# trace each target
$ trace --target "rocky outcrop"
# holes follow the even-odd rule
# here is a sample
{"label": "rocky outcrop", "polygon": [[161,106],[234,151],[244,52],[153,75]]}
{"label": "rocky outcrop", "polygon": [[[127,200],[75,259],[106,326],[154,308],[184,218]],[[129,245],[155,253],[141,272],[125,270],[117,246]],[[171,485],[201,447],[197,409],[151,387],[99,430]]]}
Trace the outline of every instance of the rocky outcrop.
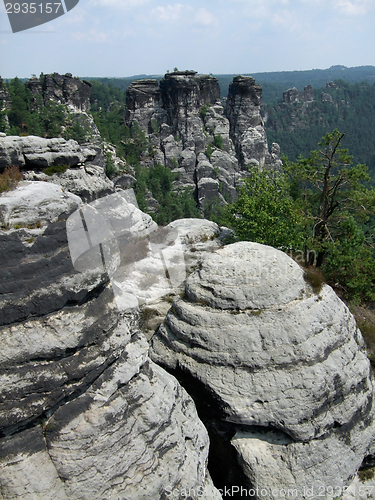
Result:
{"label": "rocky outcrop", "polygon": [[97,165],[85,164],[78,168],[71,168],[60,174],[47,175],[42,172],[38,173],[34,171],[24,173],[24,180],[51,182],[60,186],[65,190],[79,196],[84,202],[88,203],[94,200],[113,193],[115,191],[114,182],[106,176],[105,169]]}
{"label": "rocky outcrop", "polygon": [[97,153],[94,149],[87,147],[82,147],[74,140],[66,140],[62,138],[45,139],[40,137],[32,136],[23,137],[14,136],[0,137],[0,172],[9,166],[16,166],[22,169],[42,169],[51,166],[59,165],[76,166],[90,160],[92,160],[96,157]]}
{"label": "rocky outcrop", "polygon": [[[106,176],[102,149],[92,145],[81,146],[74,140],[66,140],[62,138],[47,139],[34,136],[21,137],[15,136],[0,137],[0,172],[9,166],[18,166],[23,172],[24,179],[28,181],[38,181],[51,182],[59,185],[66,190],[79,196],[83,201],[88,202],[114,192],[114,183]],[[47,174],[43,170],[49,167],[58,167],[62,170],[53,173],[53,169]]]}
{"label": "rocky outcrop", "polygon": [[[304,277],[303,270],[285,254],[270,247],[244,242],[227,246],[204,258],[201,265],[187,280],[184,297],[175,299],[164,323],[152,339],[152,359],[175,373],[195,397],[198,409],[211,431],[212,449],[221,472],[216,480],[223,485],[229,483],[267,490],[274,499],[281,489],[298,489],[298,498],[309,498],[307,488],[326,492],[328,487],[342,487],[349,484],[370,449],[374,434],[373,380],[362,337],[350,312],[327,284],[316,294]],[[219,458],[224,449],[227,456],[237,456],[241,471],[230,469],[228,462]]]}
{"label": "rocky outcrop", "polygon": [[0,111],[4,111],[5,110],[10,109],[10,98],[9,93],[3,82],[3,81],[0,75]]}
{"label": "rocky outcrop", "polygon": [[283,92],[283,102],[287,104],[291,104],[295,102],[310,102],[314,100],[314,93],[313,89],[311,85],[304,86],[304,91],[299,91],[294,87]]}
{"label": "rocky outcrop", "polygon": [[239,163],[243,166],[255,161],[261,166],[265,164],[267,152],[267,140],[265,131],[260,112],[260,107],[262,90],[260,86],[255,84],[255,80],[251,77],[238,76],[233,78],[233,82],[229,86],[228,96],[226,104],[226,114],[230,123],[230,134],[235,146]]}
{"label": "rocky outcrop", "polygon": [[66,105],[74,111],[80,111],[87,112],[90,108],[90,102],[89,98],[91,91],[91,83],[73,76],[69,73],[62,75],[56,73],[45,75],[41,78],[32,77],[26,84],[26,88],[29,88],[33,96],[41,95],[44,102],[51,100],[57,104],[62,104]]}
{"label": "rocky outcrop", "polygon": [[165,74],[159,85],[157,80],[142,80],[132,83],[127,92],[127,104],[126,121],[131,129],[136,121],[145,134],[152,148],[152,158],[143,159],[144,165],[149,167],[159,162],[179,174],[179,178],[175,183],[175,188],[188,187],[194,190],[194,196],[201,207],[214,198],[223,204],[234,199],[236,195],[236,185],[246,174],[246,164],[253,162],[272,168],[280,168],[280,158],[275,155],[276,148],[271,155],[268,151],[266,135],[260,115],[261,88],[255,85],[253,78],[237,77],[233,81],[225,109],[220,100],[220,91],[217,79],[210,75],[198,75],[193,71],[176,72]]}
{"label": "rocky outcrop", "polygon": [[[161,98],[159,84],[156,79],[143,79],[132,83],[129,87],[126,94],[126,117],[127,121],[130,125],[136,120],[142,129],[152,133],[152,119],[157,109],[159,108]],[[157,121],[154,126],[158,127]]]}
{"label": "rocky outcrop", "polygon": [[[174,378],[152,362],[148,355],[148,344],[139,329],[139,311],[130,306],[120,311],[114,285],[102,265],[90,260],[85,267],[77,264],[77,253],[80,247],[70,241],[76,213],[85,218],[92,244],[98,248],[97,236],[104,242],[107,235],[106,224],[111,223],[113,237],[132,229],[144,239],[155,226],[151,219],[133,206],[127,208],[126,196],[117,195],[106,206],[105,198],[94,202],[90,207],[82,206],[80,198],[51,183],[27,182],[0,197],[0,208],[3,222],[0,233],[1,272],[0,383],[0,495],[5,500],[16,498],[46,500],[53,498],[68,500],[131,498],[137,500],[168,498],[173,490],[173,498],[221,498],[207,473],[208,435],[197,415],[193,401]],[[116,241],[128,260],[136,259],[134,243],[125,234]],[[88,217],[94,209],[103,217],[96,234]]]}

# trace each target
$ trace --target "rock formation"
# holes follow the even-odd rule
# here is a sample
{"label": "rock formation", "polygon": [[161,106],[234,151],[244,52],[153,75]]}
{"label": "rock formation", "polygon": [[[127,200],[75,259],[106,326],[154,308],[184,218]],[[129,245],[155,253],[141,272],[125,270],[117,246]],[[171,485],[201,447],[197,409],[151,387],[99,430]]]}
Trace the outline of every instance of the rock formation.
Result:
{"label": "rock formation", "polygon": [[95,150],[85,147],[80,147],[76,141],[72,140],[66,140],[62,138],[45,139],[40,137],[32,136],[23,137],[13,136],[9,136],[0,138],[0,171],[11,165],[30,170],[36,167],[40,169],[57,165],[76,166],[89,160],[93,160],[97,154]]}
{"label": "rock formation", "polygon": [[[167,498],[171,491],[179,492],[173,498],[221,498],[207,472],[208,438],[206,430],[198,418],[193,401],[173,377],[152,362],[148,356],[148,344],[139,329],[139,314],[135,308],[119,311],[113,289],[101,267],[90,266],[78,272],[74,269],[69,253],[66,224],[73,211],[83,210],[80,198],[63,190],[58,185],[42,182],[25,182],[0,198],[2,225],[0,237],[1,268],[0,277],[0,336],[2,347],[0,358],[0,495],[5,500],[16,498],[46,500],[53,498],[74,500],[131,498],[137,500]],[[155,225],[150,218],[132,206],[133,220],[139,234],[153,230]],[[119,224],[128,210],[125,198],[119,198],[125,204],[108,214],[109,219]]]}
{"label": "rock formation", "polygon": [[152,339],[152,359],[175,373],[195,396],[198,409],[210,428],[213,451],[218,455],[225,449],[229,457],[235,448],[241,470],[234,471],[217,456],[213,458],[221,466],[220,482],[229,485],[232,477],[241,478],[244,487],[279,491],[286,488],[299,490],[298,498],[309,498],[305,488],[327,491],[328,487],[343,487],[348,485],[370,450],[374,434],[373,380],[362,337],[350,312],[327,284],[317,294],[305,280],[302,269],[282,251],[254,243],[243,242],[227,246],[204,258],[200,267],[187,279],[184,297],[175,299],[164,323]]}
{"label": "rock formation", "polygon": [[294,87],[284,92],[283,93],[283,102],[287,104],[290,104],[296,102],[310,102],[314,100],[314,93],[313,88],[310,86],[312,85],[308,85],[304,87],[304,91],[299,91]]}
{"label": "rock formation", "polygon": [[72,74],[68,73],[61,75],[57,73],[44,75],[42,78],[33,77],[26,83],[26,87],[29,88],[33,96],[42,96],[43,101],[46,102],[50,100],[58,104],[63,104],[68,106],[73,109],[71,110],[87,112],[90,108],[90,102],[89,98],[91,90],[91,83],[85,80],[82,80],[76,77],[72,77]]}
{"label": "rock formation", "polygon": [[237,183],[246,175],[246,165],[252,162],[268,168],[280,168],[280,159],[275,156],[275,147],[272,155],[268,151],[267,140],[260,114],[261,87],[257,86],[251,77],[236,77],[231,85],[225,109],[220,100],[220,91],[217,79],[209,75],[198,75],[193,71],[177,72],[166,74],[159,84],[156,80],[142,80],[132,83],[127,92],[127,103],[126,122],[130,128],[137,122],[148,138],[153,147],[153,158],[144,161],[145,166],[151,166],[159,162],[179,174],[179,180],[175,182],[176,187],[191,187],[195,192],[195,197],[201,206],[215,198],[223,203],[235,199]]}

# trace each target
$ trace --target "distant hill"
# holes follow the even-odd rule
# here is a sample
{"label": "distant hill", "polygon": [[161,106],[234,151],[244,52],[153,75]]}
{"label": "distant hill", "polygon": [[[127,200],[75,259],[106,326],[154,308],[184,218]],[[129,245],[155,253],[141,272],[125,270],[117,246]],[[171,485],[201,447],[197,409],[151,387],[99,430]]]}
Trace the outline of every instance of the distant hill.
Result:
{"label": "distant hill", "polygon": [[[315,69],[303,71],[294,71],[251,73],[244,73],[244,76],[253,76],[257,82],[263,86],[263,103],[278,102],[282,102],[282,92],[290,88],[295,87],[301,91],[308,83],[314,88],[325,87],[326,83],[337,79],[341,79],[351,83],[364,82],[375,83],[375,66],[346,67],[341,65],[336,65],[326,69]],[[103,78],[83,77],[87,80],[97,80],[104,84],[117,87],[125,91],[133,81],[139,80],[145,78],[155,78],[160,80],[164,75],[147,75],[143,74],[120,78]],[[228,87],[235,74],[219,74],[215,75],[218,78],[221,90],[222,97],[226,97],[228,93]]]}

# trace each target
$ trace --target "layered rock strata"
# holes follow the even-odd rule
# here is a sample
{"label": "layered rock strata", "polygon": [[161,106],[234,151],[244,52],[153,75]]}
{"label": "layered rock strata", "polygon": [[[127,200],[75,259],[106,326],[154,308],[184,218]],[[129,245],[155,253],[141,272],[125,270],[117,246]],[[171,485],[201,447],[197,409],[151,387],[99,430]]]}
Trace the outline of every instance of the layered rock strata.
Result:
{"label": "layered rock strata", "polygon": [[[138,310],[131,307],[119,311],[113,286],[101,266],[87,266],[78,273],[74,267],[68,245],[67,221],[73,214],[84,210],[80,198],[51,183],[27,182],[0,198],[0,207],[3,219],[0,235],[1,269],[0,388],[0,496],[5,500],[16,498],[46,500],[53,498],[74,500],[131,498],[137,500],[167,498],[173,493],[174,498],[221,498],[207,473],[208,433],[197,416],[193,401],[173,377],[152,362],[148,355],[148,344],[138,328]],[[147,234],[154,226],[152,219],[132,206],[132,219],[138,232]],[[127,210],[116,205],[111,204],[107,219],[113,221],[113,232]]]}
{"label": "layered rock strata", "polygon": [[368,453],[374,437],[373,380],[362,337],[350,312],[326,284],[317,295],[305,280],[303,270],[285,254],[272,248],[253,243],[242,242],[227,246],[204,258],[200,267],[187,279],[184,297],[175,299],[164,323],[152,339],[152,359],[178,374],[195,393],[199,411],[216,424],[212,425],[212,440],[218,450],[224,450],[223,436],[232,443],[227,452],[236,449],[245,487],[266,488],[273,499],[279,497],[270,490],[298,489],[298,498],[309,498],[307,487],[322,491],[328,499],[327,488],[347,486]]}
{"label": "layered rock strata", "polygon": [[93,160],[97,154],[94,149],[87,147],[81,147],[75,140],[66,140],[62,138],[57,138],[47,139],[35,136],[20,137],[16,136],[0,137],[0,169],[3,170],[8,166],[16,166],[21,169],[44,168],[51,166],[57,165],[76,166],[89,160]]}
{"label": "layered rock strata", "polygon": [[[115,191],[114,183],[106,176],[102,149],[93,144],[79,145],[77,141],[60,138],[47,139],[35,136],[20,137],[16,136],[5,136],[0,138],[0,172],[11,166],[19,167],[23,173],[24,179],[28,181],[43,181],[61,185],[64,189],[80,196],[83,201],[88,202],[111,193]],[[62,167],[66,168],[65,172],[48,175],[43,170],[49,167]]]}

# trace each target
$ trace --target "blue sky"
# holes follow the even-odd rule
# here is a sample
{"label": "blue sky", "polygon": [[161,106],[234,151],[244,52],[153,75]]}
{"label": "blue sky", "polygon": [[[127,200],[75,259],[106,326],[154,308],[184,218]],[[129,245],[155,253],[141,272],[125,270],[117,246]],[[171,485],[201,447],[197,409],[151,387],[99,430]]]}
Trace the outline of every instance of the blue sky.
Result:
{"label": "blue sky", "polygon": [[20,33],[12,34],[3,2],[0,6],[0,75],[6,78],[17,77],[29,77],[33,74],[58,72],[63,73],[69,72],[76,76],[107,76],[118,77],[142,74],[163,74],[174,69],[193,69],[201,73],[252,73],[268,71],[299,70],[329,67],[336,64],[348,66],[375,65],[375,0],[179,0],[80,0],[78,5],[65,15],[46,24]]}

